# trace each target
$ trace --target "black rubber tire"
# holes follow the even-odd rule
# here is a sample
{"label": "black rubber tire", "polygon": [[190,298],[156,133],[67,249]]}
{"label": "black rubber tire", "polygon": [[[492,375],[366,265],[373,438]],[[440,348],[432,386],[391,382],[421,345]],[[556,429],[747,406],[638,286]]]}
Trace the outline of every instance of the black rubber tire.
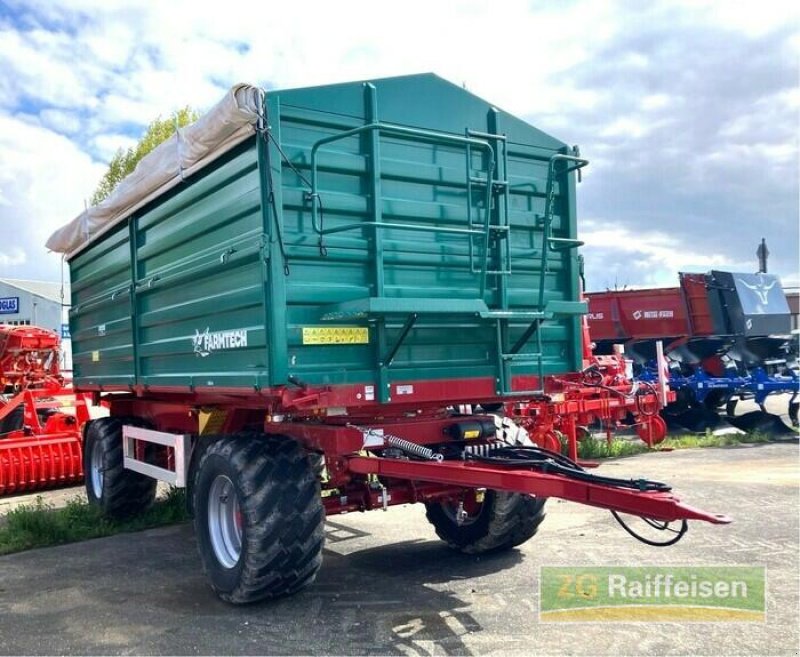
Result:
{"label": "black rubber tire", "polygon": [[[193,490],[194,523],[198,546],[204,570],[214,591],[224,600],[237,605],[292,594],[313,582],[322,562],[325,514],[321,498],[319,481],[306,451],[290,438],[258,434],[249,434],[225,437],[210,444],[198,463]],[[209,496],[213,483],[218,476],[226,477],[233,485],[241,515],[241,549],[237,560],[232,567],[225,567],[215,553],[209,530]]]}
{"label": "black rubber tire", "polygon": [[[149,428],[149,424],[137,417],[106,417],[91,421],[86,425],[83,452],[83,462],[86,494],[89,502],[101,508],[105,516],[114,519],[127,519],[143,512],[149,508],[155,500],[157,481],[144,475],[123,468],[122,426],[127,425]],[[95,489],[92,473],[92,454],[95,446],[99,441],[103,454],[103,480],[99,494]]]}
{"label": "black rubber tire", "polygon": [[545,516],[544,507],[546,499],[533,497],[528,495],[487,490],[477,516],[466,524],[458,525],[452,513],[447,510],[444,503],[434,502],[426,503],[426,517],[433,526],[438,536],[454,549],[467,554],[482,554],[507,550],[520,545],[534,536]]}

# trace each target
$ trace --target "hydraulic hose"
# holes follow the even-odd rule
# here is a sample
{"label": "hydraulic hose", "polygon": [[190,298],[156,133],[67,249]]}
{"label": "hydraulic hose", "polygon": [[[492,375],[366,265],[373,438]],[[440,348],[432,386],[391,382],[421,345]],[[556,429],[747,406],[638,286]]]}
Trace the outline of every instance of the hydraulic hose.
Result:
{"label": "hydraulic hose", "polygon": [[[559,453],[535,446],[520,446],[516,447],[503,447],[492,449],[485,455],[465,453],[464,459],[487,463],[498,466],[521,469],[534,469],[544,473],[552,473],[587,482],[610,487],[633,489],[644,492],[667,492],[672,489],[669,485],[655,481],[643,479],[625,479],[603,476],[589,473],[576,462]],[[655,541],[638,533],[612,509],[611,514],[627,533],[641,542],[654,547],[665,547],[676,543],[688,532],[688,523],[684,518],[676,529],[671,528],[669,522],[658,521],[642,516],[642,520],[656,530],[669,532],[674,535],[665,541]]]}
{"label": "hydraulic hose", "polygon": [[503,447],[492,450],[488,456],[473,454],[465,454],[466,459],[501,466],[515,468],[534,469],[544,473],[558,474],[566,477],[600,485],[632,489],[644,492],[667,492],[671,490],[670,486],[660,482],[644,479],[625,479],[598,475],[588,472],[577,463],[565,456],[540,447],[530,446],[520,447]]}

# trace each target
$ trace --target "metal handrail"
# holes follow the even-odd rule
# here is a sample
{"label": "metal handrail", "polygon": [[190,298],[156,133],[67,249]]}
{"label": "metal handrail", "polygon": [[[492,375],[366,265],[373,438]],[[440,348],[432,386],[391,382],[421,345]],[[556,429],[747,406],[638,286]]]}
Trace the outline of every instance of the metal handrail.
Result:
{"label": "metal handrail", "polygon": [[588,159],[562,153],[555,153],[549,159],[545,209],[543,227],[543,237],[541,255],[539,290],[539,301],[538,306],[541,310],[544,306],[545,277],[547,269],[547,256],[549,250],[557,251],[581,246],[582,242],[578,240],[565,240],[561,238],[553,238],[550,233],[551,229],[555,191],[556,162],[565,161],[575,163],[571,166],[568,166],[564,171],[559,173],[567,174],[580,169],[589,163]]}
{"label": "metal handrail", "polygon": [[372,122],[316,141],[311,148],[311,191],[308,195],[311,201],[312,229],[321,236],[367,227],[401,230],[409,230],[448,234],[479,235],[484,238],[484,256],[481,271],[481,291],[485,290],[485,282],[488,266],[488,228],[481,230],[468,228],[464,229],[410,224],[403,224],[372,221],[353,223],[324,229],[319,219],[318,162],[317,155],[321,147],[333,142],[364,133],[374,131],[391,136],[412,137],[422,141],[430,141],[436,143],[445,143],[481,149],[488,154],[488,160],[486,186],[486,224],[489,218],[495,161],[495,153],[493,147],[485,140],[379,122]]}

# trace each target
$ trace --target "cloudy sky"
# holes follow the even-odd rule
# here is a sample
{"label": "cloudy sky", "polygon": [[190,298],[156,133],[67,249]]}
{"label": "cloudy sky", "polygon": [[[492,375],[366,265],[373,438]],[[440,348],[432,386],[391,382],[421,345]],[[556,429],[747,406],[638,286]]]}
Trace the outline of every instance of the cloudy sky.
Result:
{"label": "cloudy sky", "polygon": [[800,12],[785,0],[626,2],[578,1],[330,1],[234,3],[154,2],[127,0],[0,0],[0,277],[59,280],[60,256],[47,253],[43,245],[49,233],[81,212],[116,149],[134,144],[150,120],[187,104],[201,110],[210,107],[235,81],[282,88],[433,71],[571,144],[578,144],[591,163],[578,192],[580,237],[584,240],[589,290],[617,286],[675,285],[678,271],[705,271],[712,268],[755,271],[757,243],[765,236],[771,253],[770,270],[781,275],[785,285],[798,285],[798,134],[800,126]]}

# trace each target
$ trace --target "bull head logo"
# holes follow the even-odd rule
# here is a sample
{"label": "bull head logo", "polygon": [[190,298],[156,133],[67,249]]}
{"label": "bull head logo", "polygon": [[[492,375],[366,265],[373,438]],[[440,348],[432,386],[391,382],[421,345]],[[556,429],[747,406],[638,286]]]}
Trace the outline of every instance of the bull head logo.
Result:
{"label": "bull head logo", "polygon": [[768,283],[764,283],[763,276],[759,276],[759,283],[755,285],[752,285],[740,278],[737,280],[750,290],[755,293],[759,300],[764,306],[768,305],[768,299],[770,290],[774,287],[777,281],[774,279]]}

